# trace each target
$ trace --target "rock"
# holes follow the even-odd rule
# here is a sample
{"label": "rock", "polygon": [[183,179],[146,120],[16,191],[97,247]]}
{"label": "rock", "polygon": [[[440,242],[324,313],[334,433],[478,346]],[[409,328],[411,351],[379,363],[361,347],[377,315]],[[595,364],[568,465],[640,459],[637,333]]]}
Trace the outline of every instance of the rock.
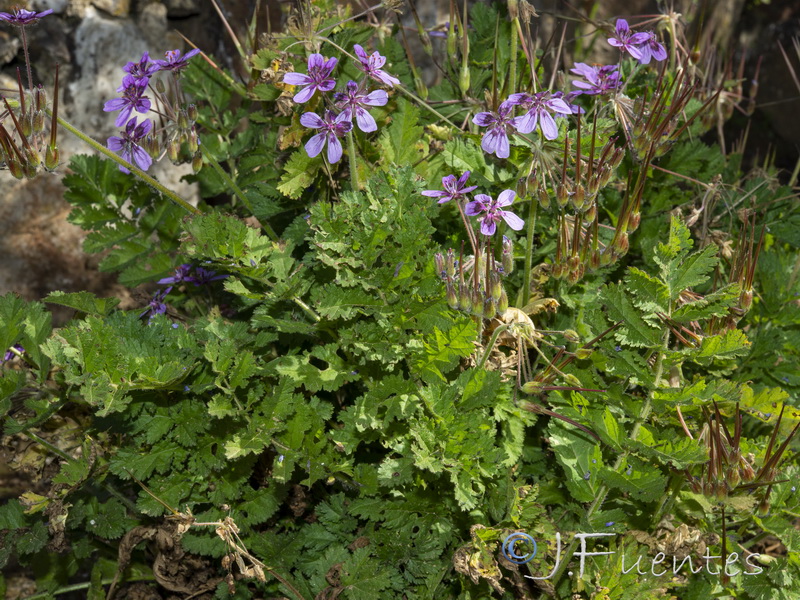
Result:
{"label": "rock", "polygon": [[195,15],[200,14],[200,9],[198,0],[164,0],[163,4],[164,4],[167,10],[167,14],[168,18],[184,18]]}
{"label": "rock", "polygon": [[115,17],[125,17],[129,15],[131,6],[130,5],[130,0],[92,0],[92,5],[97,8]]}

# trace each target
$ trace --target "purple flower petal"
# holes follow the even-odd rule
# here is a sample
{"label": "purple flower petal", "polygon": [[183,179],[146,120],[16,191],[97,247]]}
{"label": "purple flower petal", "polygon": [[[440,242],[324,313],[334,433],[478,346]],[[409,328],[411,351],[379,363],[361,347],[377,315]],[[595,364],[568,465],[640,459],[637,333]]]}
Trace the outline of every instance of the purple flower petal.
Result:
{"label": "purple flower petal", "polygon": [[331,164],[335,164],[341,159],[343,152],[342,146],[335,134],[329,132],[328,137],[328,159]]}
{"label": "purple flower petal", "polygon": [[324,146],[326,139],[326,133],[322,132],[313,136],[313,137],[309,139],[305,145],[305,149],[309,157],[313,158],[320,154]]}

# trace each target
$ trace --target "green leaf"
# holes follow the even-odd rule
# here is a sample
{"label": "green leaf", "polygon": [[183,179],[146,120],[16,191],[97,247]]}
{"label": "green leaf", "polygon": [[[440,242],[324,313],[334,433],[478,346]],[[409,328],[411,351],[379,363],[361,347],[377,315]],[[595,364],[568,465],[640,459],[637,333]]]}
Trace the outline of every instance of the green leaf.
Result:
{"label": "green leaf", "polygon": [[422,152],[419,145],[423,132],[423,128],[417,124],[420,110],[410,102],[400,97],[397,102],[397,108],[392,114],[392,122],[381,134],[378,141],[381,151],[382,159],[381,164],[387,166],[391,164],[400,165],[414,164],[421,158]]}
{"label": "green leaf", "polygon": [[580,502],[589,502],[594,499],[599,482],[597,475],[603,463],[602,453],[599,444],[593,439],[568,425],[562,425],[561,421],[553,419],[548,428],[551,445],[558,461],[564,469],[566,476],[564,481],[573,497]]}
{"label": "green leaf", "polygon": [[647,323],[638,309],[635,308],[631,302],[629,293],[620,285],[612,285],[605,286],[600,295],[605,305],[610,319],[615,322],[620,321],[624,324],[614,334],[619,341],[635,347],[657,347],[660,343],[661,332]]}
{"label": "green leaf", "polygon": [[321,159],[317,158],[310,158],[304,149],[298,149],[292,155],[289,160],[284,166],[284,173],[281,178],[281,183],[276,187],[281,193],[293,199],[298,199],[306,189],[310,187],[322,165]]}
{"label": "green leaf", "polygon": [[735,329],[726,331],[722,334],[706,337],[702,341],[699,351],[692,354],[692,359],[698,363],[707,365],[718,359],[729,359],[744,355],[749,352],[750,343],[747,339],[746,335],[741,330]]}
{"label": "green leaf", "polygon": [[68,293],[56,291],[49,294],[43,301],[68,307],[87,314],[106,315],[119,304],[120,300],[117,298],[98,298],[94,294],[85,291],[73,293]]}

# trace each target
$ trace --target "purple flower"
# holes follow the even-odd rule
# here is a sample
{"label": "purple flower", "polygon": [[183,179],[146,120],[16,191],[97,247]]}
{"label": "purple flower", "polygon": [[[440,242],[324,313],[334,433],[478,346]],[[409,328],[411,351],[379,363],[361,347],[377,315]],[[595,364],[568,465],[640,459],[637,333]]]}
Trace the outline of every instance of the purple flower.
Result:
{"label": "purple flower", "polygon": [[[572,114],[584,114],[585,110],[580,106],[572,102],[576,98],[582,93],[577,90],[565,94],[561,91],[552,92],[552,97],[563,100],[566,105],[570,108]],[[566,114],[556,113],[554,117],[555,119],[566,117]]]}
{"label": "purple flower", "polygon": [[149,79],[153,74],[159,70],[159,66],[150,61],[149,53],[145,50],[139,62],[129,62],[123,67],[123,71],[129,74],[134,80]]}
{"label": "purple flower", "polygon": [[317,88],[322,92],[330,91],[335,87],[335,81],[330,76],[338,61],[335,57],[325,60],[321,54],[315,53],[309,56],[308,61],[308,74],[292,72],[285,74],[283,83],[299,86],[306,86],[297,93],[293,98],[294,102],[301,104],[306,102],[312,98]]}
{"label": "purple flower", "polygon": [[202,267],[197,267],[195,270],[195,275],[193,279],[196,286],[204,285],[214,281],[223,279],[228,277],[228,274],[217,275],[215,271],[209,270]]}
{"label": "purple flower", "polygon": [[472,122],[482,127],[489,127],[482,139],[481,145],[483,150],[490,154],[494,153],[500,158],[508,158],[510,151],[509,142],[507,134],[510,128],[515,128],[519,118],[514,118],[510,117],[515,105],[513,102],[506,101],[500,104],[497,114],[490,112],[482,112],[475,115]]}
{"label": "purple flower", "polygon": [[632,33],[625,19],[617,19],[615,28],[616,38],[608,38],[608,43],[613,46],[619,48],[623,52],[627,52],[633,57],[638,60],[642,58],[642,52],[638,45],[648,41],[650,34],[646,33]]}
{"label": "purple flower", "polygon": [[165,52],[165,56],[166,60],[155,60],[154,62],[158,69],[158,70],[173,71],[180,71],[188,65],[188,60],[201,52],[196,48],[181,56],[181,50],[177,49]]}
{"label": "purple flower", "polygon": [[638,48],[641,53],[639,60],[640,64],[649,64],[651,58],[661,62],[667,58],[667,53],[665,48],[662,44],[658,42],[657,37],[651,32],[645,34],[649,36],[649,38],[638,46]]}
{"label": "purple flower", "polygon": [[355,44],[354,49],[356,55],[360,62],[360,69],[373,79],[378,81],[390,87],[400,84],[400,80],[390,75],[381,69],[386,62],[386,58],[380,55],[377,51],[368,56],[362,46]]}
{"label": "purple flower", "polygon": [[352,123],[344,112],[336,116],[332,111],[326,110],[324,119],[311,112],[304,113],[300,118],[300,122],[304,127],[322,130],[307,141],[305,148],[309,157],[316,157],[322,150],[327,140],[328,146],[328,161],[333,164],[340,160],[343,152],[341,144],[338,139],[352,129]]}
{"label": "purple flower", "polygon": [[[135,162],[143,171],[146,171],[152,163],[152,158],[140,145],[141,140],[152,130],[152,124],[150,120],[146,120],[137,125],[136,119],[131,119],[127,124],[125,130],[120,137],[113,136],[108,138],[107,143],[107,147],[111,150],[120,154],[121,157],[131,163]],[[128,169],[120,165],[119,170],[125,173],[130,173]]]}
{"label": "purple flower", "polygon": [[520,133],[526,134],[535,130],[538,124],[546,139],[551,140],[558,138],[558,127],[551,113],[572,114],[572,109],[562,98],[553,96],[549,91],[542,91],[532,96],[524,93],[518,93],[510,95],[508,101],[528,111],[516,121],[515,126]]}
{"label": "purple flower", "polygon": [[457,181],[454,175],[445,176],[442,180],[442,185],[445,191],[433,190],[422,191],[422,195],[436,198],[440,198],[438,202],[440,204],[453,200],[459,199],[467,194],[477,188],[477,186],[463,187],[470,175],[471,171],[465,171]]}
{"label": "purple flower", "polygon": [[618,88],[621,84],[620,76],[617,71],[618,65],[590,66],[584,63],[575,63],[575,67],[571,71],[571,72],[584,78],[587,81],[576,80],[571,83],[581,90],[580,93],[591,95],[605,94]]}
{"label": "purple flower", "polygon": [[115,121],[115,125],[118,127],[122,126],[130,117],[133,110],[143,114],[149,112],[151,105],[149,98],[142,96],[148,84],[148,79],[136,79],[128,74],[123,80],[123,84],[117,91],[123,93],[123,97],[110,100],[105,103],[103,110],[106,112],[121,111]]}
{"label": "purple flower", "polygon": [[38,13],[20,8],[14,8],[12,14],[4,12],[0,12],[0,20],[6,21],[10,24],[18,26],[23,26],[35,24],[38,20],[54,12],[53,8]]}
{"label": "purple flower", "polygon": [[155,314],[165,314],[167,309],[164,299],[172,289],[171,286],[155,293],[153,297],[148,304],[148,308],[139,315],[140,320],[141,319],[148,315],[151,320]]}
{"label": "purple flower", "polygon": [[356,122],[360,130],[364,132],[371,132],[377,130],[377,125],[374,119],[364,107],[367,106],[383,106],[387,104],[388,98],[386,91],[382,90],[373,91],[367,94],[360,90],[357,82],[350,80],[347,85],[345,93],[336,93],[335,98],[336,106],[344,111],[342,114],[346,114],[346,120],[351,121],[354,113],[356,117]]}
{"label": "purple flower", "polygon": [[502,207],[508,206],[512,204],[516,193],[512,190],[508,189],[500,193],[496,201],[489,196],[484,194],[477,194],[474,201],[467,203],[465,210],[466,215],[475,216],[485,213],[481,219],[481,232],[485,235],[490,236],[494,234],[496,230],[496,224],[502,219],[513,229],[517,231],[521,230],[525,224],[518,216],[511,212],[502,210]]}
{"label": "purple flower", "polygon": [[189,275],[191,268],[191,264],[183,264],[176,268],[175,273],[173,276],[160,279],[157,283],[160,284],[175,284],[183,282],[194,282],[197,280]]}
{"label": "purple flower", "polygon": [[[0,364],[7,362],[13,359],[16,355],[16,353],[12,351],[12,349],[8,349],[5,353],[2,360],[0,360]],[[21,353],[25,352],[24,347],[18,344],[14,344],[13,348],[14,349]]]}

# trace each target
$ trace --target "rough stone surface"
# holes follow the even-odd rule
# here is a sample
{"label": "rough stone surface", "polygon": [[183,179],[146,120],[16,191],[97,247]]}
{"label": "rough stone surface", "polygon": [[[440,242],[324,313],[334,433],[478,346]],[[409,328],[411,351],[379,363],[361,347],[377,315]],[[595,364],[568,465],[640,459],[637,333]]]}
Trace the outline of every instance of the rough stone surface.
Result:
{"label": "rough stone surface", "polygon": [[130,13],[131,5],[130,0],[92,0],[92,5],[97,8],[115,17],[125,17]]}

